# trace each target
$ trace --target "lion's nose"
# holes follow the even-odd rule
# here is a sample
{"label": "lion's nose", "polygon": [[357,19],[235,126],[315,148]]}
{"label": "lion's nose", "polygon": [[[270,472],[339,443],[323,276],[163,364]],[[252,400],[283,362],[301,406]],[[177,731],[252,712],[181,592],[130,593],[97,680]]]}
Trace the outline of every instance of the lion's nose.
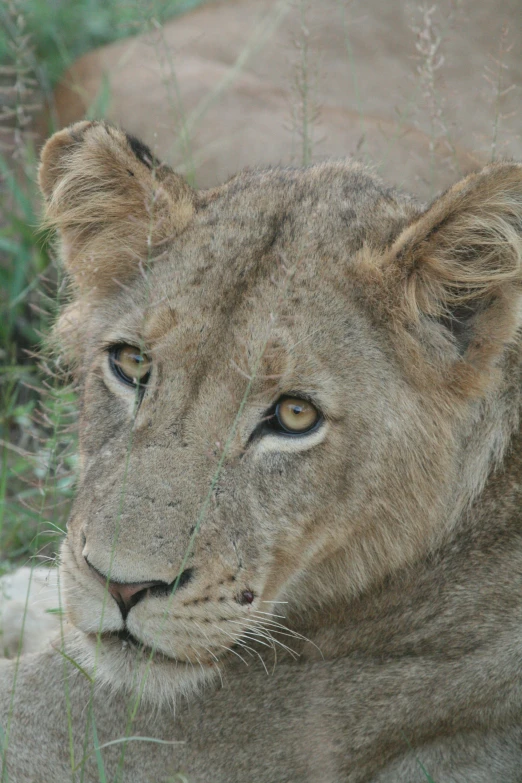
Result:
{"label": "lion's nose", "polygon": [[183,586],[189,582],[192,576],[192,569],[185,570],[177,580],[171,584],[161,581],[154,581],[135,583],[122,583],[110,580],[90,563],[87,557],[84,557],[90,569],[97,579],[107,588],[109,592],[116,601],[119,607],[124,620],[125,620],[130,610],[152,590],[155,595],[168,595],[173,592],[174,588],[178,588]]}

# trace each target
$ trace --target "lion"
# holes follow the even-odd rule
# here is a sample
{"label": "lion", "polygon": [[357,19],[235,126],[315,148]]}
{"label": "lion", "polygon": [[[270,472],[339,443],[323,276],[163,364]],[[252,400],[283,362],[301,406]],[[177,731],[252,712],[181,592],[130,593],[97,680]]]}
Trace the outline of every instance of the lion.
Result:
{"label": "lion", "polygon": [[196,191],[137,138],[103,122],[83,121],[55,134],[43,148],[39,178],[46,205],[46,224],[57,228],[72,295],[55,328],[80,388],[80,476],[61,556],[60,583],[68,624],[45,651],[0,663],[0,721],[3,750],[2,776],[11,783],[85,781],[275,783],[308,781],[378,783],[519,781],[521,756],[521,467],[520,410],[522,262],[522,164],[499,161],[463,178],[427,206],[382,181],[361,164],[339,159],[302,168],[276,167],[246,170],[219,187]]}
{"label": "lion", "polygon": [[15,572],[0,578],[0,657],[12,658],[17,656],[19,649],[22,654],[38,652],[45,644],[47,639],[55,635],[59,628],[58,612],[60,601],[57,573],[56,569],[22,567]]}

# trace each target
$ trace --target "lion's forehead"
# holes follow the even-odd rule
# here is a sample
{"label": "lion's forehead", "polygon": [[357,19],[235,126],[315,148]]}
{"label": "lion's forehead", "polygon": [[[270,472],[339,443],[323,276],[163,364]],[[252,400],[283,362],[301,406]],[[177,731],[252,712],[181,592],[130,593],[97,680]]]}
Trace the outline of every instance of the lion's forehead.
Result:
{"label": "lion's forehead", "polygon": [[317,298],[329,283],[338,290],[349,287],[350,277],[357,273],[357,255],[362,246],[369,243],[376,251],[390,244],[418,209],[411,199],[386,186],[360,166],[344,162],[318,165],[306,170],[276,169],[243,173],[224,186],[204,195],[192,224],[155,266],[152,271],[153,291],[168,291],[169,299],[189,312],[197,308],[203,321],[222,312],[229,319],[254,293],[258,308],[266,310],[275,287],[279,298],[298,287],[303,301]]}
{"label": "lion's forehead", "polygon": [[418,210],[410,198],[387,186],[361,166],[344,162],[334,163],[329,162],[305,170],[275,169],[242,173],[225,185],[203,196],[197,215],[181,243],[188,266],[197,265],[205,256],[224,271],[231,269],[242,278],[252,271],[249,264],[253,256],[259,258],[270,250],[280,254],[290,254],[289,262],[313,266],[320,260],[322,270],[329,259],[334,264],[341,260],[347,263],[367,241],[377,248],[388,245]]}
{"label": "lion's forehead", "polygon": [[114,318],[105,320],[126,327],[122,330],[169,356],[192,376],[208,373],[210,362],[228,372],[231,360],[246,377],[260,356],[266,357],[259,371],[270,378],[306,365],[308,378],[319,375],[338,345],[346,358],[346,339],[350,337],[348,353],[357,354],[359,342],[371,347],[365,315],[349,298],[357,273],[357,253],[366,241],[377,251],[391,241],[418,208],[409,199],[386,187],[364,169],[353,165],[329,163],[302,171],[282,169],[243,173],[228,184],[205,195],[193,223],[151,267],[148,274],[117,295]]}

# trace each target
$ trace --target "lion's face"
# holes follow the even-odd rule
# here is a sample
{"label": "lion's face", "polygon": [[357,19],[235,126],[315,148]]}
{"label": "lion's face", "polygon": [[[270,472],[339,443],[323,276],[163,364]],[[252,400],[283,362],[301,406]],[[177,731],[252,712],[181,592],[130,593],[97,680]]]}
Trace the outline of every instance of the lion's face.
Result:
{"label": "lion's face", "polygon": [[[424,253],[442,218],[383,186],[359,166],[333,163],[301,171],[248,172],[217,190],[194,196],[177,183],[171,185],[162,166],[156,175],[150,153],[106,126],[85,124],[54,137],[44,152],[41,179],[77,285],[77,300],[61,321],[70,341],[74,330],[82,393],[80,429],[81,477],[62,558],[68,616],[79,629],[97,639],[103,656],[139,656],[139,644],[163,654],[161,664],[207,668],[255,638],[268,644],[278,615],[299,616],[348,599],[376,579],[425,552],[483,477],[467,480],[462,469],[463,438],[488,388],[493,352],[476,354],[472,327],[485,345],[485,308],[469,309],[463,335],[435,305],[445,286],[419,275],[409,255]],[[106,198],[118,199],[119,240],[105,257],[98,238],[113,227],[100,213],[88,219],[93,197],[79,181],[107,149],[118,157],[111,174],[119,184]],[[143,196],[145,218],[123,218],[126,192],[118,177]],[[493,340],[506,344],[516,326],[511,310],[497,330]],[[79,150],[91,155],[77,174]],[[507,313],[508,293],[496,293]]]}

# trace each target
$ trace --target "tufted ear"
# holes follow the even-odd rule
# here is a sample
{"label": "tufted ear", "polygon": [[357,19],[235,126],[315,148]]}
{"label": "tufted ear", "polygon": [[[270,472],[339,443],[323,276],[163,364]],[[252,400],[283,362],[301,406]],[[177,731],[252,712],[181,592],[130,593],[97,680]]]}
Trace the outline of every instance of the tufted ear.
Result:
{"label": "tufted ear", "polygon": [[508,162],[489,165],[478,173],[466,177],[437,199],[396,240],[383,265],[391,286],[399,284],[399,298],[410,322],[433,323],[452,345],[454,355],[479,370],[488,370],[495,358],[515,336],[520,324],[520,300],[522,293],[522,165]]}
{"label": "tufted ear", "polygon": [[53,135],[43,148],[39,173],[39,183],[46,202],[45,222],[58,229],[62,242],[64,262],[80,291],[93,290],[104,292],[114,287],[116,280],[124,282],[138,271],[140,261],[146,261],[155,244],[182,231],[190,221],[194,212],[194,193],[185,181],[168,167],[155,159],[148,147],[120,130],[100,122],[79,122]]}

